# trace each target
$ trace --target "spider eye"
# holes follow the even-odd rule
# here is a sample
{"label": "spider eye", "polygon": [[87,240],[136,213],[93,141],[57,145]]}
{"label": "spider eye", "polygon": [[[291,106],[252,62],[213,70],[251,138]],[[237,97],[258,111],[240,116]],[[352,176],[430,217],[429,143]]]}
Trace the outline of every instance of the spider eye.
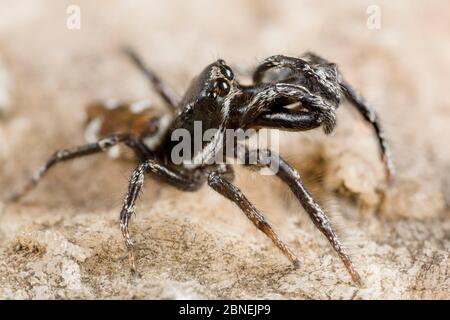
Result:
{"label": "spider eye", "polygon": [[193,108],[192,104],[188,104],[186,107],[186,112],[188,113],[192,112]]}
{"label": "spider eye", "polygon": [[234,76],[234,75],[230,67],[226,65],[226,62],[222,59],[217,60],[217,61],[221,66],[222,72],[225,77],[229,80],[233,80]]}
{"label": "spider eye", "polygon": [[223,67],[222,65],[223,71],[223,73],[225,77],[229,80],[233,80],[234,76],[233,72],[232,72],[231,68],[225,65]]}
{"label": "spider eye", "polygon": [[216,91],[211,91],[207,93],[207,96],[214,99],[217,97],[217,93],[215,88],[214,90]]}
{"label": "spider eye", "polygon": [[228,81],[221,79],[217,79],[214,85],[214,90],[219,96],[223,96],[227,95],[230,91],[231,87]]}

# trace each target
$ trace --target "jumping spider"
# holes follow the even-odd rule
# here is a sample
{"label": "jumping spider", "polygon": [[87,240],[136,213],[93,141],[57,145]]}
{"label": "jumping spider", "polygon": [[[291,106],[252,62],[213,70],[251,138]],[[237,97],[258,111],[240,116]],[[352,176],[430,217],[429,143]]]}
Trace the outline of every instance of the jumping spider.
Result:
{"label": "jumping spider", "polygon": [[[294,131],[304,131],[322,126],[325,133],[330,133],[336,125],[336,110],[343,98],[347,98],[373,127],[380,145],[381,156],[384,161],[388,180],[393,181],[394,170],[378,118],[374,112],[343,78],[335,65],[309,52],[300,58],[278,55],[267,58],[253,72],[253,85],[242,85],[236,80],[232,70],[223,60],[218,60],[207,66],[191,83],[184,97],[180,98],[152,71],[148,68],[132,50],[126,49],[126,53],[143,73],[170,109],[170,112],[158,113],[141,105],[93,105],[88,110],[91,135],[93,129],[98,141],[77,147],[58,151],[51,156],[45,165],[40,168],[24,189],[12,198],[17,200],[31,190],[51,167],[60,162],[108,150],[121,143],[132,149],[140,162],[132,174],[120,215],[120,228],[125,239],[131,271],[136,271],[132,242],[129,230],[129,221],[135,210],[136,200],[143,185],[145,172],[182,190],[195,192],[205,181],[213,189],[236,204],[259,230],[266,234],[281,251],[297,267],[300,261],[289,248],[278,236],[261,213],[232,182],[234,176],[232,167],[207,163],[214,155],[210,150],[222,150],[225,129],[270,128]],[[279,165],[276,174],[290,188],[312,220],[315,225],[326,237],[343,262],[354,281],[359,283],[360,277],[322,209],[305,188],[297,171],[282,158],[270,150],[245,150],[245,156],[250,157],[255,151]],[[201,157],[202,161],[193,166],[175,165],[170,156],[175,143],[171,138],[171,132],[182,127],[192,133],[194,121],[201,121],[203,130],[214,128],[216,133],[209,143],[205,143],[194,157]],[[259,162],[255,164],[244,164],[249,167],[267,165]],[[287,107],[296,103],[298,107]]]}

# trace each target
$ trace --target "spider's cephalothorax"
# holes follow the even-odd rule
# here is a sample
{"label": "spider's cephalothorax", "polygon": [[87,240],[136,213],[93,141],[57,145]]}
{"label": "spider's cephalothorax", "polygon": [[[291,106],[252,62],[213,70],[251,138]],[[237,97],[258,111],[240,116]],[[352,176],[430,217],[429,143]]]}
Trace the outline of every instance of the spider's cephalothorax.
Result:
{"label": "spider's cephalothorax", "polygon": [[[11,198],[16,200],[31,190],[49,169],[57,163],[82,156],[110,150],[122,143],[133,150],[139,162],[131,177],[120,215],[120,226],[126,242],[131,270],[135,271],[133,245],[129,231],[129,221],[135,210],[136,201],[143,184],[145,174],[149,174],[182,190],[195,191],[205,182],[213,189],[236,204],[259,230],[265,233],[294,265],[299,266],[299,260],[284,242],[277,235],[261,213],[232,182],[234,176],[231,166],[209,162],[216,152],[223,152],[224,134],[226,129],[244,129],[277,128],[282,130],[301,131],[322,127],[327,134],[334,129],[336,121],[336,110],[343,98],[347,98],[373,126],[380,145],[381,154],[386,166],[387,177],[392,182],[394,170],[377,116],[344,80],[335,65],[315,55],[309,53],[300,58],[295,58],[278,55],[267,58],[253,71],[253,85],[240,85],[231,69],[222,59],[209,65],[194,79],[183,97],[179,97],[167,86],[130,50],[125,51],[147,78],[169,107],[171,112],[158,111],[150,105],[140,102],[129,104],[108,103],[91,105],[88,109],[88,123],[85,136],[91,142],[83,146],[61,150],[53,154],[44,166],[40,168],[23,190]],[[316,226],[326,237],[343,262],[354,281],[360,281],[360,277],[322,209],[305,188],[298,172],[281,157],[270,150],[251,150],[244,148],[245,160],[258,152],[257,163],[243,162],[246,167],[263,167],[270,163],[276,163],[276,176],[288,185]],[[196,147],[193,142],[189,162],[175,163],[170,156],[176,145],[172,135],[179,129],[195,135],[196,124],[201,123],[201,133],[214,129],[210,139],[203,141]]]}

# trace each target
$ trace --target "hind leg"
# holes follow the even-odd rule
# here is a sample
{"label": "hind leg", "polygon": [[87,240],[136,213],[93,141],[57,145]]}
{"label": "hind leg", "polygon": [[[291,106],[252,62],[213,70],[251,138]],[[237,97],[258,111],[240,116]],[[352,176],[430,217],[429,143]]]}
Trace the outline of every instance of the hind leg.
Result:
{"label": "hind leg", "polygon": [[181,99],[171,88],[167,85],[147,66],[145,64],[135,51],[130,48],[124,48],[123,51],[132,61],[134,64],[144,75],[150,82],[155,90],[161,97],[173,110],[177,110]]}
{"label": "hind leg", "polygon": [[144,157],[149,155],[143,152],[147,152],[142,144],[127,134],[115,134],[100,140],[97,142],[71,148],[60,150],[56,152],[48,159],[44,165],[39,168],[22,190],[15,193],[7,199],[7,202],[11,202],[19,200],[36,187],[39,182],[50,169],[58,163],[86,156],[105,151],[114,146],[120,143],[124,143],[125,144],[134,150],[138,157]]}

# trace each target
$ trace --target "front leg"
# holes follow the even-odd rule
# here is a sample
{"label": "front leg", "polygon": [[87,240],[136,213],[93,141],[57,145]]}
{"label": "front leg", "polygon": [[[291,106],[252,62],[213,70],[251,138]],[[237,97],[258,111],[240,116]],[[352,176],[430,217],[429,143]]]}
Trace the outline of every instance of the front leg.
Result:
{"label": "front leg", "polygon": [[[345,249],[334,231],[328,218],[321,208],[304,186],[298,172],[283,159],[278,155],[269,150],[261,150],[247,151],[246,156],[245,163],[249,164],[250,159],[257,159],[258,165],[267,166],[273,170],[276,175],[284,182],[288,185],[291,190],[300,202],[305,210],[309,215],[315,225],[326,237],[343,262],[354,282],[360,283],[361,279]],[[272,169],[276,167],[277,170]]]}
{"label": "front leg", "polygon": [[261,84],[268,70],[285,68],[291,71],[286,78],[280,82],[285,82],[301,84],[298,79],[308,78],[310,83],[314,83],[319,86],[328,97],[336,96],[338,104],[342,94],[358,111],[373,128],[379,143],[381,156],[383,162],[385,167],[386,177],[389,183],[393,183],[395,178],[395,169],[390,152],[389,146],[385,138],[384,133],[379,118],[376,113],[352,87],[345,79],[339,71],[336,65],[313,53],[307,52],[301,58],[287,57],[282,55],[278,55],[267,58],[258,66],[253,75],[253,79],[256,84]]}
{"label": "front leg", "polygon": [[163,181],[182,190],[189,191],[194,191],[198,189],[204,181],[203,174],[197,171],[183,173],[159,163],[155,160],[150,159],[139,165],[134,171],[131,177],[127,193],[125,197],[122,209],[120,215],[120,227],[127,247],[130,269],[133,273],[136,271],[133,244],[129,231],[129,221],[131,217],[135,212],[137,198],[143,186],[145,173],[149,173]]}
{"label": "front leg", "polygon": [[259,84],[263,83],[268,72],[273,69],[290,69],[292,73],[288,73],[283,80],[284,81],[293,76],[292,72],[294,71],[303,72],[304,69],[309,69],[308,62],[302,59],[280,55],[275,55],[267,58],[260,64],[258,66],[253,73],[252,77],[255,84]]}
{"label": "front leg", "polygon": [[290,101],[291,103],[300,102],[303,108],[310,110],[308,111],[319,113],[325,133],[331,133],[335,126],[336,122],[335,106],[325,99],[318,95],[311,92],[305,87],[299,84],[281,83],[264,85],[260,91],[254,95],[252,99],[245,108],[241,121],[241,127],[249,126],[261,116],[275,112],[280,109],[279,100]]}
{"label": "front leg", "polygon": [[286,69],[288,73],[275,80],[275,82],[292,83],[305,86],[315,93],[319,93],[328,100],[333,101],[334,107],[337,108],[341,98],[341,90],[339,82],[340,73],[335,63],[330,63],[322,59],[320,63],[318,58],[311,60],[309,54],[301,58],[297,58],[280,55],[275,55],[266,59],[258,66],[253,75],[253,81],[257,84],[263,82],[267,72],[271,69],[279,70]]}
{"label": "front leg", "polygon": [[344,80],[342,80],[342,87],[345,95],[349,101],[360,113],[364,118],[373,128],[377,137],[380,148],[381,157],[385,167],[386,177],[387,181],[392,184],[395,180],[395,167],[393,163],[391,155],[389,146],[385,138],[383,130],[378,116],[375,112],[355,90]]}
{"label": "front leg", "polygon": [[[346,98],[357,110],[363,117],[373,128],[379,144],[381,157],[385,167],[386,177],[387,181],[392,184],[395,180],[395,167],[392,160],[389,146],[385,138],[383,129],[378,116],[374,109],[367,103],[361,95],[357,93],[355,89],[346,81],[342,74],[339,73],[337,79]],[[308,52],[303,55],[304,59],[312,63],[324,65],[329,63],[327,60],[311,52]]]}
{"label": "front leg", "polygon": [[270,129],[272,128],[289,131],[305,131],[317,128],[321,125],[323,121],[321,116],[319,112],[300,111],[283,108],[283,109],[272,112],[265,114],[263,114],[258,117],[251,123],[250,127],[255,128],[266,128]]}

